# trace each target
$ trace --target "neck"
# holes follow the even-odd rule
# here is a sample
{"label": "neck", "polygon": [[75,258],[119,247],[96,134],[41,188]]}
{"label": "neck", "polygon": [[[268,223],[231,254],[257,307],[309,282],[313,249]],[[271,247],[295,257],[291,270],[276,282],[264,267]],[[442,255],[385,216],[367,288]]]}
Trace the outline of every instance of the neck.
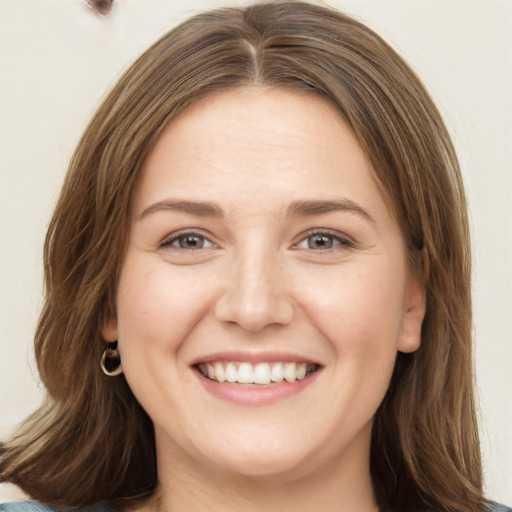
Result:
{"label": "neck", "polygon": [[360,445],[328,465],[317,467],[313,471],[303,468],[299,471],[289,471],[285,473],[260,476],[250,476],[234,473],[209,463],[186,460],[173,454],[173,463],[167,464],[159,458],[158,468],[159,480],[157,492],[144,506],[144,512],[198,512],[206,510],[214,512],[262,512],[281,512],[286,509],[296,512],[310,512],[315,509],[324,512],[377,512],[369,468],[369,450],[361,452]]}
{"label": "neck", "polygon": [[234,481],[228,482],[229,488],[217,483],[217,487],[209,486],[202,486],[194,487],[181,485],[179,489],[173,486],[169,491],[167,486],[161,485],[151,504],[151,512],[197,512],[207,510],[214,512],[238,512],[242,510],[246,512],[281,512],[285,510],[292,510],[296,512],[310,512],[314,510],[321,510],[325,512],[379,512],[370,488],[365,489],[361,486],[353,488],[343,485],[334,488],[322,482],[300,481],[286,485],[267,479],[247,479],[239,478]]}

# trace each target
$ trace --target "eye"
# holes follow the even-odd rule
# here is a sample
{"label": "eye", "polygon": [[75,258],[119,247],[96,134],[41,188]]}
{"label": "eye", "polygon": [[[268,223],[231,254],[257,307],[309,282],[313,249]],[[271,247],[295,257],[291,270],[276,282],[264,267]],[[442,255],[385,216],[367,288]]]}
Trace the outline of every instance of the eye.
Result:
{"label": "eye", "polygon": [[163,241],[161,245],[162,248],[174,248],[186,250],[196,250],[217,247],[211,241],[204,236],[200,234],[192,232],[180,232],[172,235]]}
{"label": "eye", "polygon": [[333,235],[319,234],[315,234],[310,236],[305,240],[307,240],[308,248],[318,250],[331,249],[334,245],[335,241]]}
{"label": "eye", "polygon": [[353,243],[344,237],[327,232],[311,232],[297,244],[293,247],[299,249],[309,249],[317,251],[325,251],[332,250],[344,246],[352,247]]}

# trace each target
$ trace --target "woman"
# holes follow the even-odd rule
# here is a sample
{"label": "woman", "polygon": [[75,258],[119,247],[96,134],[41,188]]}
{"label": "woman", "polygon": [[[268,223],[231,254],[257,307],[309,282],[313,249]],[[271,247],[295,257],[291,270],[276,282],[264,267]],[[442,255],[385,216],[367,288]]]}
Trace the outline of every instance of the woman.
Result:
{"label": "woman", "polygon": [[36,336],[37,365],[49,395],[45,403],[0,450],[1,480],[15,483],[37,500],[61,508],[93,505],[157,511],[230,510],[475,511],[508,509],[486,503],[482,495],[480,456],[473,395],[471,344],[470,258],[465,200],[455,154],[442,120],[420,82],[397,54],[372,31],[336,11],[305,3],[281,2],[221,10],[194,17],[157,42],[124,75],[93,118],[74,155],[48,234],[45,247],[46,299]]}

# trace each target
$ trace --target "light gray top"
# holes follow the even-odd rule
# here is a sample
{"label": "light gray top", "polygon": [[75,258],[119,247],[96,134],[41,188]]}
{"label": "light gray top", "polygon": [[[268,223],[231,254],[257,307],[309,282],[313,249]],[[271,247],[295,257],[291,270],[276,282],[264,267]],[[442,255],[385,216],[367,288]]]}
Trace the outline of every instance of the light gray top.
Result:
{"label": "light gray top", "polygon": [[[0,504],[0,512],[62,512],[62,511],[36,501],[18,501],[20,502],[15,502]],[[73,509],[73,512],[118,512],[120,511],[104,503],[88,507]],[[496,503],[490,503],[489,507],[485,512],[512,512],[512,509],[506,506]]]}

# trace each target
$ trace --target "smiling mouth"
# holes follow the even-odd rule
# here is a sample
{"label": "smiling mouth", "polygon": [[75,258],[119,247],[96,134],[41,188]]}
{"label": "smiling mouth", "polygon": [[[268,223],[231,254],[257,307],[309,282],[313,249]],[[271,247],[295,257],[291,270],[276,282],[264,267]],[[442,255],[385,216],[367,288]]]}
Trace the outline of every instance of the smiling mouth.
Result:
{"label": "smiling mouth", "polygon": [[222,362],[200,363],[195,366],[201,374],[208,379],[220,383],[228,383],[270,385],[286,382],[291,383],[305,378],[319,369],[319,365],[303,362],[277,362],[273,363],[263,362],[254,365],[248,362],[242,362],[235,361],[231,362]]}

